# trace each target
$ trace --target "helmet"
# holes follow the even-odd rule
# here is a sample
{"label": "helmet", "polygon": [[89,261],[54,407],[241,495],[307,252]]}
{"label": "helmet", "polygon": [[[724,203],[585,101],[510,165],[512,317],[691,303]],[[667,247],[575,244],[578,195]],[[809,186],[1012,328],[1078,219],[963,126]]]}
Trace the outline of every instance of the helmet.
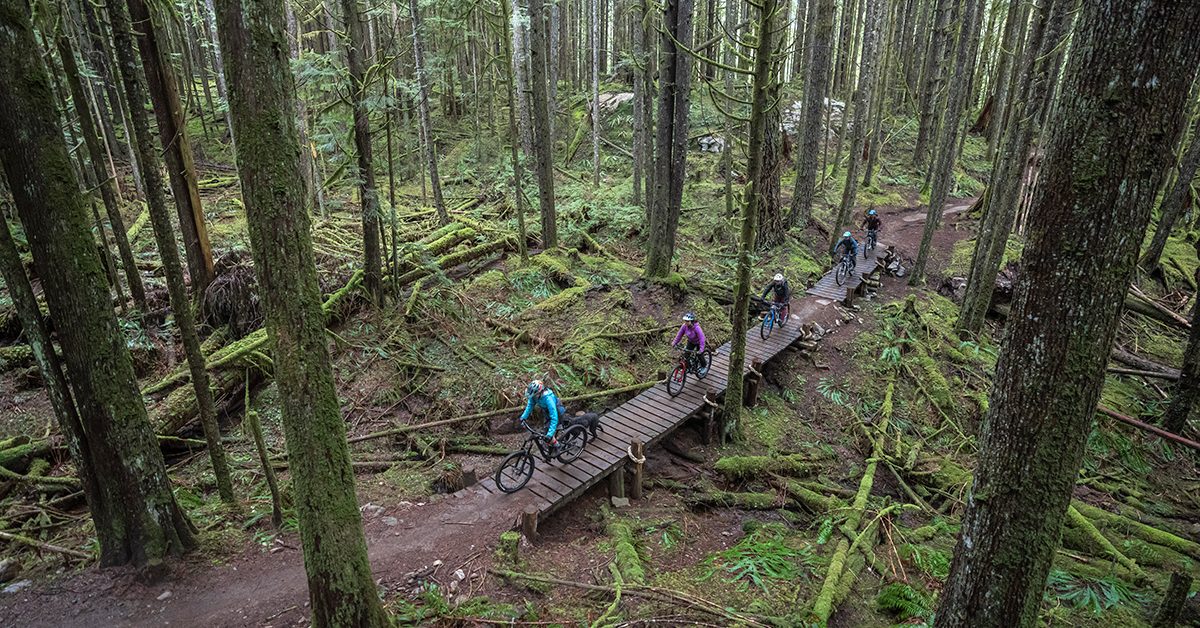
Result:
{"label": "helmet", "polygon": [[534,396],[542,392],[545,388],[544,383],[540,380],[534,380],[528,384],[526,391],[527,396]]}
{"label": "helmet", "polygon": [[874,216],[877,215],[877,211],[874,209],[872,209],[868,211],[868,215],[870,216]]}
{"label": "helmet", "polygon": [[696,315],[692,312],[688,312],[683,315],[682,321],[687,322],[695,322],[697,319]]}
{"label": "helmet", "polygon": [[780,282],[784,281],[784,277],[782,273],[778,273],[774,275],[773,280],[775,282]]}
{"label": "helmet", "polygon": [[852,235],[850,231],[845,231],[847,232],[844,232],[842,237],[844,238],[848,238],[852,237]]}

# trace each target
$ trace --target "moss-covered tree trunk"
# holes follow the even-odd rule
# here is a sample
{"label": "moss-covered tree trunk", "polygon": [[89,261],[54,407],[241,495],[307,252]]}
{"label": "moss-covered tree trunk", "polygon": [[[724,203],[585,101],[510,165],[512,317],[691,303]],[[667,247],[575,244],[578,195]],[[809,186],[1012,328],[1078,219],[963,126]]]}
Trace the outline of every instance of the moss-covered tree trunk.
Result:
{"label": "moss-covered tree trunk", "polygon": [[[840,207],[831,232],[831,251],[840,237],[843,228],[850,220],[850,211],[854,204],[857,192],[859,167],[869,126],[868,113],[876,80],[885,8],[880,0],[864,0],[866,4],[866,19],[861,66],[858,85],[854,95],[854,118],[852,127],[846,176]],[[882,114],[876,111],[877,116]]]}
{"label": "moss-covered tree trunk", "polygon": [[[195,316],[188,294],[160,172],[161,166],[152,138],[148,116],[144,108],[138,107],[131,110],[135,152],[139,155],[149,215],[164,273],[173,316],[181,338],[196,395],[200,421],[206,438],[208,451],[221,499],[229,503],[236,501],[221,439],[210,383],[195,323]],[[134,56],[130,22],[123,6],[117,1],[110,5],[109,15],[112,24],[122,85],[128,102],[146,102],[146,87]]]}
{"label": "moss-covered tree trunk", "polygon": [[409,0],[409,7],[412,23],[413,58],[418,90],[418,110],[423,140],[421,145],[429,176],[434,205],[441,224],[449,224],[449,218],[445,205],[438,169],[438,154],[430,115],[429,98],[429,83],[424,50],[424,34],[420,10],[417,0]]}
{"label": "moss-covered tree trunk", "polygon": [[780,9],[778,0],[763,0],[762,4],[754,8],[756,25],[752,91],[753,96],[750,115],[749,156],[747,171],[749,185],[740,215],[741,224],[732,313],[731,345],[728,377],[722,411],[724,425],[722,432],[725,438],[739,428],[743,399],[743,369],[745,365],[752,259],[755,243],[760,174],[763,167],[763,155],[767,125],[776,119],[771,109],[779,106],[779,101],[769,96],[777,90],[775,74],[779,60],[776,54],[776,38],[780,33],[772,29],[772,20]]}
{"label": "moss-covered tree trunk", "polygon": [[990,158],[994,156],[1004,129],[1006,116],[1013,94],[1009,87],[1012,82],[1010,77],[1015,68],[1019,67],[1019,59],[1015,53],[1015,49],[1028,21],[1028,4],[1023,2],[1011,2],[1007,11],[1001,44],[994,74],[993,107],[990,121],[985,130],[988,142],[986,155]]}
{"label": "moss-covered tree trunk", "polygon": [[72,47],[66,35],[60,35],[57,39],[57,46],[71,94],[80,123],[80,127],[87,147],[91,164],[114,236],[127,284],[136,306],[143,313],[147,311],[146,298],[143,282],[136,264],[121,215],[115,173],[106,168],[105,152],[90,113],[90,109]]}
{"label": "moss-covered tree trunk", "polygon": [[1190,205],[1190,188],[1200,166],[1200,114],[1193,121],[1192,139],[1179,167],[1178,177],[1160,205],[1160,218],[1150,244],[1139,262],[1140,266],[1148,272],[1154,269],[1158,264],[1167,241],[1178,219],[1183,215]]}
{"label": "moss-covered tree trunk", "polygon": [[[1182,434],[1197,400],[1200,400],[1200,321],[1200,299],[1195,299],[1191,316],[1192,324],[1184,353],[1180,379],[1174,392],[1174,396],[1163,418],[1163,424],[1166,429],[1178,434]],[[1196,244],[1197,257],[1200,257],[1200,243]],[[1200,270],[1198,270],[1195,279],[1200,281]]]}
{"label": "moss-covered tree trunk", "polygon": [[157,563],[167,556],[180,554],[193,546],[192,528],[174,498],[163,461],[140,394],[131,360],[111,305],[104,274],[91,234],[87,207],[78,188],[53,104],[50,82],[39,57],[29,52],[37,49],[26,4],[20,0],[0,0],[0,134],[0,157],[33,254],[35,266],[57,331],[83,432],[80,463],[97,482],[84,482],[104,565]]}
{"label": "moss-covered tree trunk", "polygon": [[218,28],[225,59],[230,105],[238,141],[238,172],[241,179],[251,245],[273,354],[303,551],[314,626],[374,628],[389,625],[372,580],[345,433],[328,353],[308,215],[305,207],[298,139],[294,114],[295,83],[289,68],[282,0],[217,0]]}
{"label": "moss-covered tree trunk", "polygon": [[[508,107],[508,117],[510,160],[513,171],[512,181],[515,207],[518,221],[518,249],[523,262],[528,260],[528,242],[525,212],[524,172],[519,150],[520,138],[519,126],[516,119],[518,109],[516,93],[518,88],[515,78],[512,63],[504,63],[506,83],[506,96]],[[510,32],[512,24],[508,9],[509,5],[507,0],[501,0],[500,5],[503,21],[502,45],[506,59],[512,59],[512,36]]]}
{"label": "moss-covered tree trunk", "polygon": [[692,18],[693,0],[668,0],[664,6],[662,33],[660,40],[660,68],[658,94],[656,138],[654,154],[653,196],[650,200],[649,232],[645,273],[650,277],[666,277],[670,272],[675,250],[676,234],[681,208],[683,185],[685,177],[691,77],[691,55],[684,49],[692,44]]}
{"label": "moss-covered tree trunk", "polygon": [[380,207],[373,165],[370,123],[365,101],[366,94],[367,50],[365,28],[357,0],[340,0],[345,18],[347,38],[345,48],[350,79],[350,95],[353,113],[354,139],[357,157],[357,175],[360,198],[363,235],[364,267],[364,287],[372,301],[379,305],[382,298],[382,256],[380,244]]}
{"label": "moss-covered tree trunk", "polygon": [[[758,174],[759,179],[756,192],[757,235],[755,241],[757,250],[766,250],[783,242],[786,232],[781,194],[781,177],[785,164],[784,143],[786,138],[781,127],[782,119],[782,111],[779,106],[770,107],[765,115],[769,118],[764,121],[764,133],[762,151],[762,166]],[[777,78],[767,87],[769,103],[779,99],[780,82]],[[777,17],[775,23],[777,28],[783,23],[781,17]]]}
{"label": "moss-covered tree trunk", "polygon": [[952,171],[957,158],[958,140],[962,125],[969,88],[969,83],[974,70],[978,38],[974,36],[978,13],[983,10],[980,0],[965,0],[955,55],[953,72],[950,78],[949,90],[937,144],[936,157],[932,175],[932,184],[922,238],[915,261],[910,271],[909,284],[915,286],[923,284],[925,279],[925,270],[931,251],[934,235],[940,226],[943,209],[953,183]]}
{"label": "moss-covered tree trunk", "polygon": [[[175,203],[194,295],[201,295],[214,276],[212,253],[197,183],[195,164],[186,126],[185,111],[178,92],[179,83],[170,60],[170,52],[152,18],[145,0],[127,0],[128,9],[136,35],[149,98],[155,114],[163,158]],[[146,100],[133,101],[127,97],[131,118]],[[116,50],[119,65],[123,65],[121,45],[117,43]],[[118,41],[119,35],[113,32],[114,41]],[[142,161],[142,170],[150,167]],[[142,172],[142,180],[146,181],[146,173]]]}
{"label": "moss-covered tree trunk", "polygon": [[1065,36],[1070,0],[1049,0],[1036,9],[1030,26],[1023,59],[1019,65],[1017,86],[1014,92],[1009,121],[1004,132],[1001,147],[993,161],[991,181],[985,196],[985,212],[978,230],[963,301],[956,327],[963,336],[972,337],[981,331],[989,308],[994,287],[1020,200],[1021,178],[1025,170],[1035,128],[1034,122],[1050,104],[1051,79],[1057,69],[1058,60],[1050,53],[1060,45]]}
{"label": "moss-covered tree trunk", "polygon": [[1117,0],[1082,3],[1068,72],[1030,216],[1030,241],[1022,261],[1024,276],[1016,292],[990,398],[990,409],[980,430],[980,457],[954,557],[935,623],[938,628],[1036,626],[1044,586],[1076,480],[1127,287],[1134,273],[1140,238],[1129,236],[1143,233],[1174,143],[1184,125],[1183,110],[1187,93],[1200,65],[1200,41],[1192,32],[1200,17],[1200,4],[1160,0]]}
{"label": "moss-covered tree trunk", "polygon": [[803,117],[799,140],[796,175],[788,223],[794,226],[805,227],[811,218],[817,179],[818,159],[821,145],[825,139],[823,120],[824,102],[828,94],[835,7],[833,0],[815,0],[810,17],[813,33],[808,38],[810,48],[807,55],[810,60],[805,83],[803,105]]}
{"label": "moss-covered tree trunk", "polygon": [[547,79],[547,57],[550,52],[547,48],[546,6],[543,0],[529,0],[529,44],[531,120],[532,149],[538,183],[543,248],[550,249],[558,247],[553,165],[553,140],[550,121],[553,103],[549,102]]}
{"label": "moss-covered tree trunk", "polygon": [[929,44],[922,64],[921,81],[918,104],[918,132],[913,151],[913,162],[916,167],[923,168],[928,157],[929,147],[937,120],[937,104],[940,92],[939,85],[942,79],[942,66],[950,30],[952,26],[951,14],[957,5],[956,0],[937,0],[933,10],[932,31],[929,35]]}

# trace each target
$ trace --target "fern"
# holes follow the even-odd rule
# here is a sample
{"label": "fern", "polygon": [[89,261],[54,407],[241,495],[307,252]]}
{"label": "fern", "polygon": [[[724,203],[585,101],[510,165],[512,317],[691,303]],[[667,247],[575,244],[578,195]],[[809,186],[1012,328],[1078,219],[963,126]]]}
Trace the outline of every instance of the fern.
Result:
{"label": "fern", "polygon": [[746,537],[736,545],[709,558],[706,562],[708,568],[702,580],[707,580],[719,573],[727,574],[726,582],[737,583],[739,590],[744,591],[753,585],[761,589],[764,593],[768,592],[767,583],[771,580],[791,581],[811,574],[814,561],[811,550],[807,548],[797,550],[787,545],[782,538],[756,533]]}
{"label": "fern", "polygon": [[842,406],[846,405],[848,398],[847,393],[838,388],[836,383],[828,378],[822,378],[817,385],[818,392],[829,401],[837,405]]}
{"label": "fern", "polygon": [[884,587],[877,596],[876,604],[880,611],[884,612],[899,620],[906,622],[913,618],[917,618],[927,623],[931,620],[933,614],[932,601],[927,594],[905,583],[897,582]]}
{"label": "fern", "polygon": [[1059,569],[1053,569],[1048,577],[1045,595],[1047,599],[1053,598],[1063,605],[1079,609],[1086,609],[1098,615],[1113,608],[1143,603],[1143,596],[1134,592],[1123,582],[1110,576],[1097,579],[1084,578]]}

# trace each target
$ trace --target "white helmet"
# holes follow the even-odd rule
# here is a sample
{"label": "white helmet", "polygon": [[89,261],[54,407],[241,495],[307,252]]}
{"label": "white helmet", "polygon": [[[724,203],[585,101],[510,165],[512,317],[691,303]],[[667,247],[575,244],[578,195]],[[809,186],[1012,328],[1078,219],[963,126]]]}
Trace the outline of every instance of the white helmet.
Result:
{"label": "white helmet", "polygon": [[778,273],[774,275],[773,280],[776,282],[781,282],[785,279],[782,273]]}
{"label": "white helmet", "polygon": [[850,231],[845,231],[842,237],[845,238],[850,238],[852,235]]}

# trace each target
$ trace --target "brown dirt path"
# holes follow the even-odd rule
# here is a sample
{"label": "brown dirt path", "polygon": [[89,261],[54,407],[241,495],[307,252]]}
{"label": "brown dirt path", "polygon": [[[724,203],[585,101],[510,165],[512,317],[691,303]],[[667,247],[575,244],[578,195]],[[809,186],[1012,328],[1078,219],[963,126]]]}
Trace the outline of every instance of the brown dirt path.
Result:
{"label": "brown dirt path", "polygon": [[[249,541],[240,553],[216,563],[202,556],[186,558],[173,566],[171,575],[162,583],[150,586],[138,583],[126,569],[93,569],[0,598],[0,626],[60,627],[193,626],[306,626],[309,622],[306,584],[298,538],[293,534],[269,553]],[[404,590],[407,575],[442,560],[432,576],[448,578],[457,569],[490,551],[502,531],[510,529],[532,495],[528,491],[505,497],[503,506],[487,503],[499,496],[487,495],[483,500],[449,496],[426,503],[407,503],[363,514],[371,562],[378,585],[391,591]],[[924,227],[924,213],[914,208],[880,208],[885,222],[880,246],[894,245],[908,259],[915,255]],[[947,263],[951,246],[969,233],[957,230],[955,216],[971,205],[969,200],[952,203],[935,238],[935,255],[931,258],[930,275],[934,275]]]}

